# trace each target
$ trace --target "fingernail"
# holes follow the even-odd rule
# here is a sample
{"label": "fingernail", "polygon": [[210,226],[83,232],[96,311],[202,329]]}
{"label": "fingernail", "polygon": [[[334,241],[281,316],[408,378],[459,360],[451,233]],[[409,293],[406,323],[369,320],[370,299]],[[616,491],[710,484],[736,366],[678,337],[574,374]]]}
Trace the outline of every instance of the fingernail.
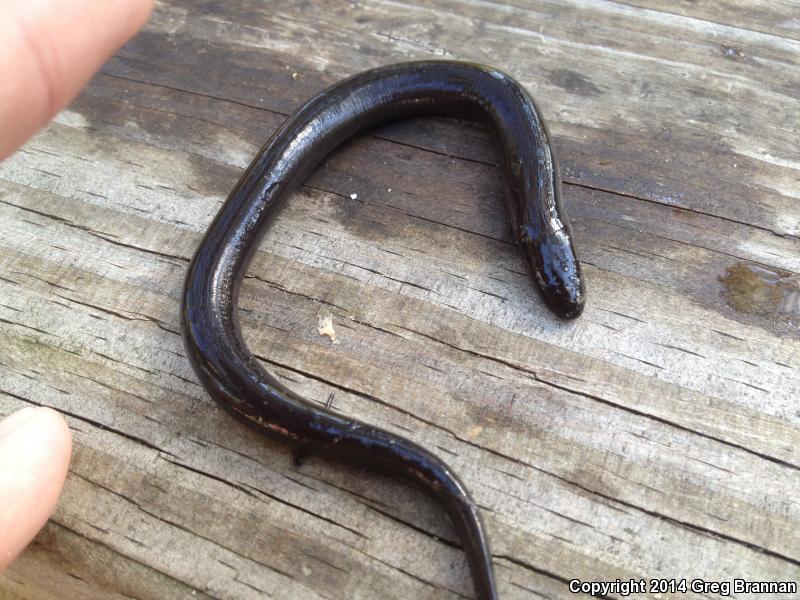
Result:
{"label": "fingernail", "polygon": [[26,407],[9,415],[0,421],[0,439],[11,433],[12,431],[32,417],[38,407]]}

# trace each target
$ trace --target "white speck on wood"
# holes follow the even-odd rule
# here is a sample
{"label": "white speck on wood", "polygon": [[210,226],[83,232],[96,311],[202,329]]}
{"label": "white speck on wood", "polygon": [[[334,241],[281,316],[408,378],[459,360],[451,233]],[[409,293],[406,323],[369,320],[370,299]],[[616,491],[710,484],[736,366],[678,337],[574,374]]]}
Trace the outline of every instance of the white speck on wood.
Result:
{"label": "white speck on wood", "polygon": [[335,330],[333,324],[333,317],[329,312],[318,316],[318,333],[322,336],[328,337],[332,343],[336,343],[337,339]]}

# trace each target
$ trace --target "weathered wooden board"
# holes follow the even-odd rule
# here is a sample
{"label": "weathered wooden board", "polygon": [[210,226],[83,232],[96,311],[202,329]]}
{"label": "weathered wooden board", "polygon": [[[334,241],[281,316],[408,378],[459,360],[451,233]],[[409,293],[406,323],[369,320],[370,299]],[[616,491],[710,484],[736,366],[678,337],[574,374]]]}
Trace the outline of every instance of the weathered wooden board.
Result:
{"label": "weathered wooden board", "polygon": [[[571,598],[566,581],[637,578],[800,580],[800,164],[796,152],[800,123],[800,7],[797,3],[524,1],[296,2],[177,0],[160,3],[147,29],[113,58],[77,101],[49,127],[0,167],[0,414],[32,403],[53,406],[67,415],[77,442],[66,490],[52,521],[0,581],[2,598],[471,598],[471,585],[454,532],[440,508],[404,486],[314,458],[297,468],[286,450],[233,422],[202,392],[185,358],[178,332],[179,297],[186,266],[200,237],[251,156],[282,120],[309,95],[360,69],[412,58],[446,57],[490,63],[514,75],[530,89],[548,118],[564,171],[566,203],[575,228],[590,294],[586,315],[572,323],[554,321],[534,291],[508,231],[491,133],[474,124],[424,118],[383,127],[352,141],[326,161],[290,201],[262,245],[242,289],[241,311],[248,342],[268,368],[300,393],[321,403],[334,391],[336,410],[401,433],[440,453],[462,476],[485,512],[503,598]],[[317,334],[318,318],[332,315],[338,343]]]}

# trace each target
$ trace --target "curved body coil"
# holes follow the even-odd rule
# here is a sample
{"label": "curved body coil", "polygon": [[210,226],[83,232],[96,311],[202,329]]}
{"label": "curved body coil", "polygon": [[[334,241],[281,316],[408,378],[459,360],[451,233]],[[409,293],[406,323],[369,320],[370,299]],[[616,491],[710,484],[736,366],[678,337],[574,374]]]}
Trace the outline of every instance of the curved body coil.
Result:
{"label": "curved body coil", "polygon": [[516,81],[495,70],[474,64],[446,61],[430,61],[398,64],[367,71],[343,81],[318,94],[287,119],[259,153],[231,193],[205,235],[190,266],[185,285],[182,306],[182,333],[191,364],[210,395],[238,419],[306,454],[318,454],[353,463],[415,483],[437,498],[446,508],[460,536],[468,560],[476,595],[481,600],[495,599],[497,595],[487,537],[477,508],[462,482],[444,462],[415,443],[384,430],[345,417],[307,401],[283,386],[265,371],[243,342],[237,315],[238,292],[243,275],[261,236],[282,202],[332,150],[351,137],[369,127],[395,119],[426,115],[479,119],[497,131],[502,149],[506,199],[519,246],[548,305],[564,319],[579,316],[584,302],[583,286],[568,224],[560,209],[560,180],[547,129],[532,99]]}

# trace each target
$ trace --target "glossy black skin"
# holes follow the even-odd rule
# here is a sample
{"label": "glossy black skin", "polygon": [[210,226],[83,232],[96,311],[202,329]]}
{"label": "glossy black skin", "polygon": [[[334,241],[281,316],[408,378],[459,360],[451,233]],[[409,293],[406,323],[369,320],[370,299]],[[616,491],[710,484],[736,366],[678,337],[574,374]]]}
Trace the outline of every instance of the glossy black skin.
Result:
{"label": "glossy black skin", "polygon": [[335,85],[311,99],[280,127],[248,168],[210,226],[190,266],[183,295],[182,326],[184,342],[194,370],[213,398],[240,420],[270,436],[290,444],[299,455],[318,454],[339,459],[415,483],[437,498],[450,514],[467,555],[476,595],[481,600],[497,599],[490,549],[478,509],[461,481],[443,461],[416,444],[387,431],[347,418],[301,398],[265,372],[243,341],[236,311],[240,282],[258,242],[281,203],[332,150],[356,134],[372,126],[399,118],[428,115],[481,119],[497,131],[503,152],[507,204],[513,217],[517,239],[548,304],[562,318],[578,317],[584,303],[584,291],[567,221],[560,210],[560,180],[547,129],[532,99],[517,82],[496,70],[472,64],[446,61],[428,61],[393,65],[364,72]]}

